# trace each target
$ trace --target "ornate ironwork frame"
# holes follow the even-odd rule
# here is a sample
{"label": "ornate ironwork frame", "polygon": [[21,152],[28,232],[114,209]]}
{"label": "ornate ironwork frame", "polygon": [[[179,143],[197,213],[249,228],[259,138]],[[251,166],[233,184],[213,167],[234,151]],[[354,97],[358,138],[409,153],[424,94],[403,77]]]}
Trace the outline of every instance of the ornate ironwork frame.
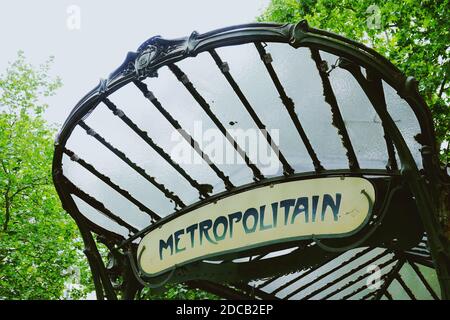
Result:
{"label": "ornate ironwork frame", "polygon": [[[258,23],[241,25],[215,30],[204,34],[192,33],[189,37],[169,40],[156,36],[145,41],[136,52],[130,52],[121,66],[82,99],[72,111],[57,136],[53,164],[53,179],[64,208],[73,218],[80,228],[98,299],[117,299],[119,291],[122,298],[133,299],[144,286],[158,286],[164,283],[147,283],[136,268],[136,245],[132,242],[162,221],[156,213],[149,209],[66,147],[66,143],[75,127],[80,126],[173,200],[179,213],[187,208],[182,201],[90,128],[83,120],[102,102],[154,149],[199,191],[200,201],[194,206],[219,197],[273,182],[311,177],[336,176],[379,176],[409,190],[427,237],[420,241],[418,247],[407,251],[396,251],[389,263],[396,262],[395,267],[386,274],[382,288],[363,298],[392,298],[387,290],[391,282],[396,278],[411,298],[415,296],[404,283],[398,272],[405,263],[410,263],[433,297],[437,297],[418,269],[416,263],[436,268],[443,299],[450,299],[450,250],[442,219],[448,215],[447,203],[449,191],[449,178],[440,167],[431,114],[419,92],[415,78],[405,76],[392,64],[373,50],[341,36],[309,27],[305,20],[295,24],[276,24]],[[225,130],[220,122],[210,110],[206,102],[175,63],[185,58],[209,51],[223,74],[259,128],[264,126],[242,93],[215,49],[221,47],[245,43],[254,43],[290,115],[314,165],[315,172],[295,173],[281,153],[279,157],[284,169],[284,176],[267,180],[236,143],[235,147],[253,173],[255,182],[245,186],[235,187],[225,175],[211,162],[209,167],[223,180],[227,191],[211,196],[207,185],[202,185],[193,179],[119,109],[107,98],[110,94],[133,82],[175,128],[182,129],[141,81],[148,77],[155,77],[160,66],[168,66],[219,128]],[[292,102],[286,94],[262,46],[263,42],[276,42],[289,44],[295,48],[309,47],[323,80],[324,90],[327,90],[327,77],[320,69],[321,60],[319,50],[337,55],[343,59],[339,66],[352,74],[364,90],[383,125],[389,157],[389,164],[386,170],[365,170],[360,168],[337,105],[333,117],[334,124],[340,132],[349,162],[349,169],[327,170],[322,166],[293,110]],[[226,260],[219,271],[212,265],[202,268],[203,276],[195,274],[194,267],[179,271],[176,277],[190,286],[206,290],[225,298],[237,299],[246,298],[276,299],[276,293],[290,285],[295,279],[284,284],[271,293],[261,289],[278,278],[274,277],[256,286],[241,282],[256,276],[267,277],[275,270],[262,258],[270,252],[286,246],[274,245],[263,251],[249,251],[247,256],[258,255],[254,260],[237,266]],[[152,217],[154,224],[143,230],[134,229],[103,206],[99,201],[82,191],[65,176],[62,165],[63,153],[69,156]],[[416,138],[421,145],[423,169],[419,170],[401,133],[380,99],[380,79],[386,80],[410,106],[419,121],[421,132]],[[366,237],[344,241],[340,247],[331,247],[326,241],[312,240],[314,244],[303,243],[291,254],[277,258],[277,267],[308,269],[300,277],[313,272],[342,253],[366,243],[373,231],[368,231]],[[75,203],[72,194],[81,196],[92,206],[120,224],[129,228],[133,235],[126,239],[91,222],[82,215]],[[105,244],[110,252],[110,263],[106,266],[99,252],[93,234],[97,234],[97,240]],[[309,253],[315,257],[314,264],[302,266],[302,259]],[[368,248],[333,269],[338,269],[372,249]],[[290,298],[305,287],[312,286],[316,278],[284,298]],[[357,281],[354,280],[328,295],[327,299]],[[359,65],[367,69],[367,78],[360,74]],[[333,108],[333,94],[328,92],[328,102]],[[197,152],[202,153],[195,141],[191,145]],[[119,286],[114,282],[119,276],[124,280]],[[386,197],[391,197],[395,190],[388,190]],[[318,290],[305,296],[312,299]],[[346,299],[363,290],[364,285]],[[337,278],[325,287],[331,286],[341,278]],[[395,158],[395,149],[398,153],[399,165]]]}

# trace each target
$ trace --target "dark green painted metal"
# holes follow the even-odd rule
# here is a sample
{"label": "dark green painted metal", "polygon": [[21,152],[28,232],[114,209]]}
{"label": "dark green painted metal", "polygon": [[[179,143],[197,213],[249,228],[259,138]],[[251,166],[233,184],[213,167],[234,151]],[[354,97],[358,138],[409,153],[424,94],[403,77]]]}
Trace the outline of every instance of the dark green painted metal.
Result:
{"label": "dark green painted metal", "polygon": [[[105,98],[128,83],[153,75],[161,66],[171,64],[188,57],[223,46],[255,42],[277,42],[288,43],[295,47],[307,47],[332,53],[364,67],[373,77],[367,80],[373,81],[380,77],[398,91],[399,95],[407,101],[419,121],[421,129],[420,141],[423,146],[422,157],[424,170],[420,172],[398,128],[382,104],[373,102],[373,106],[382,122],[385,132],[397,150],[400,161],[400,177],[413,194],[423,225],[427,234],[434,267],[437,271],[443,299],[450,299],[450,247],[439,219],[442,209],[443,193],[448,192],[449,184],[443,182],[443,174],[439,166],[438,154],[430,111],[418,91],[414,78],[407,78],[388,61],[374,51],[360,44],[337,35],[308,27],[304,20],[295,25],[259,24],[241,25],[217,30],[204,34],[193,33],[188,39],[166,40],[156,37],[149,40],[140,47],[137,53],[130,54],[124,64],[107,79],[103,81],[78,103],[63,126],[56,140],[53,164],[53,177],[56,188],[64,207],[74,219],[79,227],[86,249],[86,253],[92,272],[98,298],[114,299],[117,297],[111,284],[107,271],[99,254],[91,232],[101,235],[115,242],[117,246],[112,249],[118,255],[134,248],[131,241],[98,226],[86,219],[79,211],[71,195],[73,187],[62,171],[62,157],[65,145],[76,125]],[[223,286],[201,281],[197,283],[223,297],[249,297],[247,295]],[[265,260],[256,260],[243,267],[249,275],[268,265]],[[391,279],[389,275],[382,290],[375,294],[375,298],[391,297],[387,289]],[[145,61],[146,50],[151,46],[155,47],[158,53],[153,59]],[[321,252],[317,254],[318,261],[327,262],[333,254]],[[135,281],[128,281],[134,289],[130,287],[128,297],[134,297],[137,286]],[[292,255],[279,258],[279,262],[288,265]],[[356,170],[352,173],[358,175],[371,174],[371,170]],[[267,179],[243,188],[257,187],[260,183],[271,183]],[[412,257],[409,253],[406,257],[427,263],[422,257]],[[377,173],[389,176],[393,174],[392,170],[381,171]],[[376,95],[376,85],[367,89]],[[140,236],[148,229],[136,233]],[[401,267],[402,258],[395,269]],[[186,207],[201,205],[197,203]],[[221,197],[214,195],[209,198]]]}

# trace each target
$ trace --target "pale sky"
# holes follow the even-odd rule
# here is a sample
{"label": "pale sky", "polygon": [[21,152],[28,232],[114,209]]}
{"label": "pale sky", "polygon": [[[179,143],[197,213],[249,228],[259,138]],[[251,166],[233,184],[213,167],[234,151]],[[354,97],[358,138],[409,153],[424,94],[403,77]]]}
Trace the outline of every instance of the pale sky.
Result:
{"label": "pale sky", "polygon": [[[51,55],[55,56],[55,62],[52,73],[61,76],[64,85],[55,96],[46,101],[51,105],[45,117],[51,122],[62,123],[79,99],[97,84],[100,78],[105,78],[122,63],[128,51],[135,51],[142,42],[154,35],[160,35],[166,38],[173,38],[187,36],[194,30],[202,33],[218,28],[241,23],[253,22],[268,4],[270,0],[191,0],[187,1],[179,0],[150,1],[136,0],[120,1],[92,0],[41,0],[37,1],[27,0],[2,1],[0,5],[0,37],[2,41],[2,50],[0,50],[0,73],[4,72],[7,62],[14,60],[17,50],[24,50],[27,58],[36,65],[44,61]],[[80,28],[71,30],[68,25],[73,26],[73,7],[80,12]]]}

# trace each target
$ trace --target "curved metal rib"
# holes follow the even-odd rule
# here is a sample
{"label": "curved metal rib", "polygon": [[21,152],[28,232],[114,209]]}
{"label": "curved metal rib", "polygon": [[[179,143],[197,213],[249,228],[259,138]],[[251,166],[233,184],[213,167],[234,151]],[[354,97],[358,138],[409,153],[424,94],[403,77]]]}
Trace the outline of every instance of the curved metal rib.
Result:
{"label": "curved metal rib", "polygon": [[79,121],[79,126],[85,130],[87,134],[93,137],[112,152],[123,161],[127,164],[164,194],[168,198],[172,200],[177,206],[182,208],[186,206],[180,198],[172,192],[167,189],[161,184],[157,182],[155,178],[148,175],[145,170],[129,159],[124,153],[113,146],[108,142],[101,136],[91,128],[83,121]]}
{"label": "curved metal rib", "polygon": [[212,186],[203,184],[200,184],[194,179],[178,164],[159,146],[149,137],[147,133],[139,128],[122,110],[117,108],[117,107],[112,101],[107,98],[106,97],[103,101],[108,108],[118,117],[126,124],[153,149],[169,164],[189,182],[191,186],[195,188],[199,191],[200,195],[206,198],[209,196],[208,191],[211,192],[212,190]]}
{"label": "curved metal rib", "polygon": [[[351,75],[355,78],[373,106],[376,106],[381,109],[386,111],[387,109],[384,92],[381,81],[381,79],[370,70],[367,70],[367,74],[370,78],[365,78],[361,71],[361,67],[356,65],[348,60],[344,59],[339,63],[339,67],[344,69],[351,73]],[[397,162],[395,156],[395,149],[392,140],[388,134],[387,135],[386,128],[384,122],[382,122],[382,125],[384,133],[384,137],[388,154],[388,161],[387,168],[390,170],[398,170]]]}
{"label": "curved metal rib", "polygon": [[338,106],[337,101],[332,88],[325,66],[318,50],[310,47],[311,56],[315,63],[321,79],[323,87],[323,92],[326,102],[330,105],[332,114],[332,121],[333,125],[337,128],[338,132],[341,137],[342,143],[347,152],[346,153],[349,163],[350,169],[355,170],[360,168],[357,158],[350,139],[343,119]]}
{"label": "curved metal rib", "polygon": [[[359,258],[363,256],[374,249],[368,248],[364,250],[360,252],[359,252],[350,258],[344,261],[340,264],[323,275],[326,276],[343,267],[349,264]],[[316,271],[316,269],[312,268],[298,276],[282,285],[271,293],[275,294],[283,290],[298,281],[312,273]],[[306,288],[310,284],[306,284],[308,285],[303,288]]]}
{"label": "curved metal rib", "polygon": [[104,204],[85,192],[68,180],[67,179],[68,186],[72,194],[76,195],[78,197],[84,201],[89,205],[100,212],[104,215],[118,224],[124,227],[135,234],[138,230],[126,222],[118,216],[110,211],[110,210],[106,208]]}
{"label": "curved metal rib", "polygon": [[[371,275],[372,274],[367,272],[362,275],[358,277],[344,285],[329,293],[321,299],[324,299],[322,300],[328,299],[332,297],[357,283]],[[390,265],[398,259],[394,257],[381,264],[377,265],[381,272],[384,268]],[[368,286],[366,282],[366,284],[342,298],[343,299],[347,299],[365,289],[367,289]]]}
{"label": "curved metal rib", "polygon": [[[327,283],[322,287],[316,289],[304,297],[302,297],[302,300],[306,300],[316,295],[326,288],[328,288],[337,283],[347,278],[352,275],[356,272],[366,267],[383,257],[390,253],[390,252],[386,250],[381,253],[352,269],[348,271],[342,275]],[[315,283],[324,278],[328,274],[323,274],[312,281],[301,287],[296,289],[285,297],[287,299],[293,296],[305,288]]]}
{"label": "curved metal rib", "polygon": [[294,173],[294,169],[290,165],[273,140],[266,127],[260,119],[236,82],[229,71],[229,67],[224,68],[224,63],[219,56],[215,50],[209,50],[210,53],[219,68],[229,83],[232,88],[258,128],[266,139],[268,143],[277,156],[279,160],[283,166],[283,171],[285,175],[289,175]]}
{"label": "curved metal rib", "polygon": [[295,111],[295,105],[292,99],[288,97],[285,91],[271,62],[272,58],[269,53],[267,53],[263,45],[258,42],[254,42],[257,49],[261,59],[265,66],[276,88],[280,98],[296,128],[296,129],[302,140],[313,163],[314,167],[316,171],[320,171],[325,170],[318,158],[305,132]]}
{"label": "curved metal rib", "polygon": [[220,121],[212,111],[210,106],[197,90],[187,76],[178,66],[172,64],[168,65],[169,69],[174,73],[177,78],[184,86],[189,92],[221,132],[232,145],[236,151],[244,160],[247,165],[251,170],[253,172],[254,180],[257,181],[264,179],[264,177],[256,165],[252,163],[245,151],[241,148],[231,135],[228,133],[226,129]]}
{"label": "curved metal rib", "polygon": [[134,83],[143,94],[169,122],[182,136],[191,146],[202,158],[217,175],[224,183],[227,190],[230,190],[234,188],[234,186],[229,179],[211,160],[208,155],[203,152],[200,148],[199,145],[181,126],[170,114],[168,111],[163,108],[161,104],[157,99],[152,92],[148,90],[147,85],[142,82],[138,81],[134,81]]}
{"label": "curved metal rib", "polygon": [[160,219],[160,216],[136,199],[127,191],[123,189],[118,185],[111,181],[111,179],[105,175],[101,173],[92,165],[88,163],[84,160],[78,156],[72,151],[64,147],[64,153],[69,156],[71,160],[79,164],[109,186],[135,205],[143,212],[149,215],[152,219],[156,220]]}
{"label": "curved metal rib", "polygon": [[[65,145],[77,123],[91,112],[102,99],[130,82],[141,80],[147,76],[151,76],[160,67],[177,62],[187,57],[228,45],[269,41],[289,43],[294,47],[311,47],[344,57],[363,66],[367,71],[371,68],[393,87],[404,100],[408,102],[418,119],[427,153],[422,153],[424,168],[423,172],[419,172],[408,152],[408,147],[401,138],[398,129],[382,106],[374,106],[383,122],[383,126],[387,134],[386,144],[389,158],[395,160],[395,151],[397,151],[402,167],[401,177],[406,185],[410,187],[420,212],[426,231],[430,236],[430,249],[433,254],[433,260],[418,249],[404,252],[399,261],[400,268],[403,257],[437,269],[443,298],[448,297],[449,288],[448,265],[448,252],[446,242],[440,240],[436,221],[437,211],[432,202],[432,196],[436,194],[432,189],[437,183],[426,184],[426,180],[439,172],[435,142],[431,118],[428,109],[414,86],[414,81],[408,80],[392,65],[368,48],[344,38],[325,32],[309,28],[304,21],[296,25],[244,25],[217,30],[204,34],[194,34],[188,39],[166,40],[159,38],[153,38],[141,46],[136,53],[129,55],[125,63],[108,79],[82,99],[66,121],[57,140],[53,168],[53,176],[61,199],[80,227],[92,232],[107,234],[107,230],[96,229],[95,224],[84,221],[75,204],[69,205],[75,195],[73,186],[63,181],[61,160]],[[345,125],[336,102],[334,108],[328,101],[334,97],[329,80],[322,78],[323,83],[328,81],[328,85],[324,85],[325,100],[332,106],[333,124],[340,130],[346,130]],[[347,134],[344,145],[353,174],[369,174],[365,169],[360,171],[356,156]],[[224,182],[228,190],[234,187],[226,176],[214,164],[208,163]],[[141,67],[137,65],[144,53],[151,46],[156,49],[156,55],[152,56],[150,52],[146,52],[151,59]],[[392,277],[379,296],[377,292],[371,292],[362,298],[386,296],[392,298],[387,290]],[[96,208],[105,208],[101,204],[84,193]],[[149,99],[154,104],[160,104],[147,89]],[[388,170],[395,171],[396,162],[390,161]],[[196,149],[189,136],[185,133],[184,138]],[[322,70],[323,65],[320,56],[316,64]],[[369,89],[375,91],[380,89],[379,83]],[[173,125],[176,121],[169,114],[167,118]],[[131,248],[135,243],[126,242],[126,249]],[[287,94],[283,102],[289,106]],[[335,284],[329,283],[324,288],[329,288]],[[167,112],[155,105],[161,113]],[[135,239],[136,233],[126,239]],[[314,173],[318,176],[329,171]],[[279,177],[287,180],[296,175],[287,177]],[[199,148],[195,151],[203,155]],[[107,278],[104,285],[110,284]],[[257,187],[257,183],[251,187]]]}

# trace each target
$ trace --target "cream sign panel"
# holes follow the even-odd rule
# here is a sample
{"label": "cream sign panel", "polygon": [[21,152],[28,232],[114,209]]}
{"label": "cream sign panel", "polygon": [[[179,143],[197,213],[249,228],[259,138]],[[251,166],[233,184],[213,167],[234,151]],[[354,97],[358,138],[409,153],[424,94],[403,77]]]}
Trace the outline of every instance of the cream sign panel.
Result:
{"label": "cream sign panel", "polygon": [[240,251],[279,242],[312,237],[327,238],[347,236],[359,230],[369,218],[375,197],[375,189],[369,181],[358,177],[330,177],[279,183],[242,192],[216,201],[179,216],[151,231],[142,239],[138,249],[138,262],[141,270],[149,276],[154,276],[186,263],[226,253]]}

